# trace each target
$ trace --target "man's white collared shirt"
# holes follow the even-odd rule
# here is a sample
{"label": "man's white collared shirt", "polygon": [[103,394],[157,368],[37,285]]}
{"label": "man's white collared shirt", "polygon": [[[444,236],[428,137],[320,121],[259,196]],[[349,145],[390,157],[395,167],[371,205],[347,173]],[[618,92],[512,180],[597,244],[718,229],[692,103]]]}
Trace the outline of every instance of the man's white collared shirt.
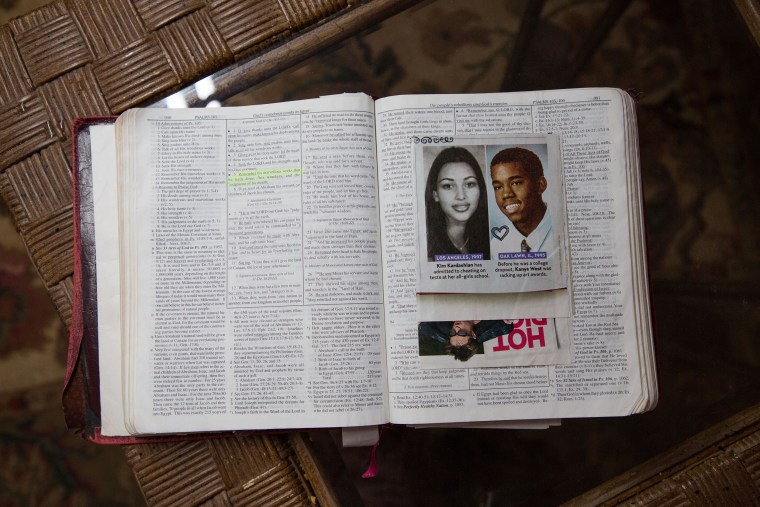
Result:
{"label": "man's white collared shirt", "polygon": [[504,227],[492,227],[490,240],[491,246],[491,259],[499,259],[498,254],[502,252],[518,252],[525,251],[522,246],[524,241],[526,242],[530,252],[547,252],[547,258],[552,256],[556,249],[556,245],[554,239],[551,215],[547,207],[547,210],[538,226],[527,236],[522,235],[510,221],[506,220],[508,230],[505,231]]}

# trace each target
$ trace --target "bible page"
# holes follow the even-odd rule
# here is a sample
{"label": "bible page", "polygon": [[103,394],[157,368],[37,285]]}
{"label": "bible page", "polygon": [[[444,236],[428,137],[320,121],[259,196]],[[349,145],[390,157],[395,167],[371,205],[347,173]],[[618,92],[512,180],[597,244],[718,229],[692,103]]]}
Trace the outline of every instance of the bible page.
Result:
{"label": "bible page", "polygon": [[[645,390],[640,372],[640,343],[651,340],[651,335],[640,336],[639,320],[649,320],[648,310],[637,307],[641,280],[633,280],[633,258],[628,213],[629,169],[626,157],[635,138],[635,126],[624,122],[628,97],[618,89],[582,89],[523,93],[389,97],[376,102],[379,174],[380,178],[389,395],[391,422],[411,424],[626,415],[638,410]],[[453,295],[437,296],[439,301],[425,301],[427,318],[420,316],[420,302],[430,296],[416,296],[417,229],[412,141],[413,136],[468,137],[500,136],[512,133],[556,133],[561,136],[570,250],[572,310],[562,315],[563,309],[540,299],[545,293],[520,294],[509,304],[491,299]],[[418,353],[418,324],[424,320],[448,321],[454,331],[458,323],[489,319],[515,319],[571,316],[570,335],[574,353],[571,363],[522,367],[421,369]]]}
{"label": "bible page", "polygon": [[126,348],[133,359],[127,366],[127,428],[137,434],[256,429],[368,425],[387,421],[383,318],[374,129],[374,103],[367,95],[353,94],[306,101],[237,108],[179,110],[143,109],[123,117],[122,132],[133,132],[134,142],[125,148],[124,165],[131,174],[120,189],[126,205],[122,238],[129,252],[127,275],[135,301],[123,303],[124,317],[131,322]]}

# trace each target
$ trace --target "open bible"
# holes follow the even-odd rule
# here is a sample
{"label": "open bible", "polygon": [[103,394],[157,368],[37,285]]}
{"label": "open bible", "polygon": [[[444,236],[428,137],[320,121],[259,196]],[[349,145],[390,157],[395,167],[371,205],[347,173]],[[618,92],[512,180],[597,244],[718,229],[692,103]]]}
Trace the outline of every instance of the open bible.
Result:
{"label": "open bible", "polygon": [[[80,276],[95,277],[97,326],[85,333],[97,354],[99,406],[93,408],[103,436],[119,436],[239,430],[361,426],[387,423],[492,425],[504,421],[626,415],[649,410],[656,404],[657,392],[647,278],[636,124],[633,100],[616,88],[491,94],[398,96],[374,100],[364,94],[347,94],[297,102],[217,109],[134,109],[114,121],[84,123],[77,155],[92,172],[76,176],[78,200],[92,200],[93,257]],[[461,342],[473,349],[460,358]]]}

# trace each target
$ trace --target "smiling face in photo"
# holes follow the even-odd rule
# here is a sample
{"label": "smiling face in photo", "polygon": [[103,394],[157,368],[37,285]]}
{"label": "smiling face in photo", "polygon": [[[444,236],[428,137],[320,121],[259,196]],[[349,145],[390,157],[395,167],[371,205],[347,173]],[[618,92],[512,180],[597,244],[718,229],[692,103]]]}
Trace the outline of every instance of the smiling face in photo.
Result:
{"label": "smiling face in photo", "polygon": [[494,189],[496,202],[501,210],[520,232],[526,235],[533,231],[542,220],[546,207],[541,196],[546,188],[546,180],[542,175],[536,179],[531,178],[520,162],[510,162],[494,165],[491,169],[492,184]]}
{"label": "smiling face in photo", "polygon": [[448,221],[466,223],[473,215],[477,209],[480,196],[480,190],[475,171],[469,164],[462,162],[452,162],[444,165],[439,173],[433,197],[439,204]]}

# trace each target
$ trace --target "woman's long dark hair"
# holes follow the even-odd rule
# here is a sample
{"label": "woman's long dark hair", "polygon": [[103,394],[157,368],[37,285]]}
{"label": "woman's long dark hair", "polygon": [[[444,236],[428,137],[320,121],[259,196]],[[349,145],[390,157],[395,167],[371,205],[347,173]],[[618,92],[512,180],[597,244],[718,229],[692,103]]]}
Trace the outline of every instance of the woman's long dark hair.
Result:
{"label": "woman's long dark hair", "polygon": [[454,146],[445,149],[438,154],[432,164],[427,180],[425,191],[425,197],[428,255],[429,260],[433,260],[435,255],[446,254],[455,254],[459,252],[448,237],[446,217],[441,208],[439,203],[435,201],[433,194],[437,189],[438,176],[443,166],[449,163],[465,163],[473,169],[480,190],[480,194],[477,208],[472,217],[467,221],[465,232],[468,242],[468,249],[470,253],[482,253],[485,260],[490,259],[490,250],[488,228],[487,193],[485,180],[480,165],[470,151],[462,147]]}

